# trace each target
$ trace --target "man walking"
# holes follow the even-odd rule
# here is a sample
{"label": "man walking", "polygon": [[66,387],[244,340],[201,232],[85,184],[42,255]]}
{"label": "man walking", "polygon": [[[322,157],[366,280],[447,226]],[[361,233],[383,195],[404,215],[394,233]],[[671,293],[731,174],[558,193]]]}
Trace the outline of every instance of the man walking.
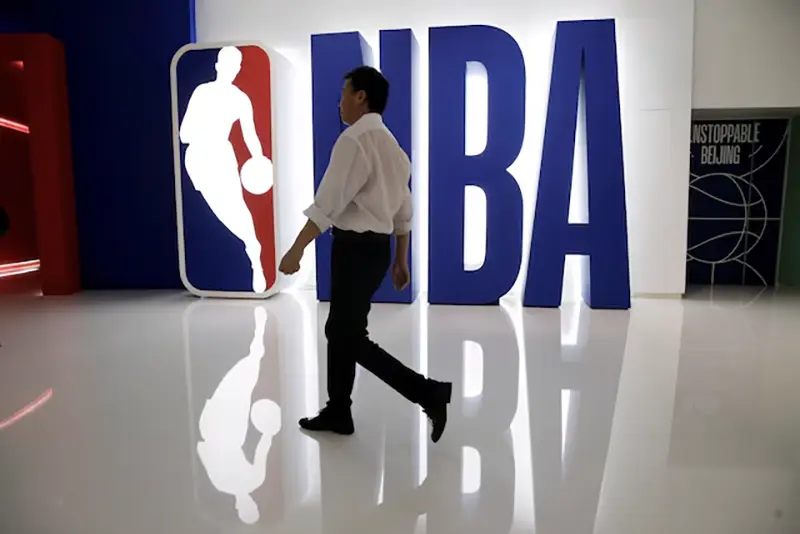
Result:
{"label": "man walking", "polygon": [[411,281],[407,262],[412,213],[409,158],[383,123],[382,115],[387,103],[389,83],[377,70],[364,65],[345,75],[340,104],[341,119],[349,126],[341,135],[333,147],[330,162],[312,205],[303,213],[309,218],[293,245],[280,262],[279,270],[286,275],[296,273],[306,246],[328,228],[333,227],[330,310],[326,325],[328,371],[327,384],[329,401],[316,417],[302,419],[299,424],[303,429],[349,435],[355,431],[350,407],[357,362],[410,401],[421,406],[432,423],[432,441],[438,443],[447,423],[447,406],[451,400],[452,384],[428,379],[408,368],[369,339],[367,329],[371,298],[380,285],[391,263],[390,236],[395,235],[395,260],[391,272],[395,288],[402,291]]}

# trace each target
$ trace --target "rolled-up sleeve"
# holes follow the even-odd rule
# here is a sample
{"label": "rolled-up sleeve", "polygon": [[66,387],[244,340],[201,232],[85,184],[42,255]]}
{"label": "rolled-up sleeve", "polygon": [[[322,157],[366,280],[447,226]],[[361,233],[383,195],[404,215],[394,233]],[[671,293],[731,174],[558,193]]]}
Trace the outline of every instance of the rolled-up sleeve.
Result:
{"label": "rolled-up sleeve", "polygon": [[412,199],[412,195],[410,189],[406,188],[403,200],[400,208],[394,218],[394,231],[395,235],[403,235],[407,234],[411,231],[413,214]]}
{"label": "rolled-up sleeve", "polygon": [[346,136],[340,136],[333,148],[329,165],[317,190],[313,204],[303,212],[323,233],[333,225],[335,220],[344,210],[366,183],[369,172],[368,164],[362,149],[356,140]]}

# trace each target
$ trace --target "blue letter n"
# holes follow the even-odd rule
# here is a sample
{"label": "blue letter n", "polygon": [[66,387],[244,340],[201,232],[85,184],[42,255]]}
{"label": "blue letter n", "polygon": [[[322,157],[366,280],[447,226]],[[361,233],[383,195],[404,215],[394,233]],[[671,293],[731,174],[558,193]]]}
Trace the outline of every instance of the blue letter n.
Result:
{"label": "blue letter n", "polygon": [[[565,255],[585,255],[583,274],[583,298],[591,308],[624,309],[630,308],[630,292],[624,176],[615,28],[614,20],[558,22],[537,200],[524,300],[524,306],[557,307],[561,305]],[[581,80],[585,83],[586,143],[588,186],[588,224],[569,224],[568,220]]]}
{"label": "blue letter n", "polygon": [[[312,77],[312,108],[315,190],[318,188],[329,162],[332,149],[338,137],[345,127],[341,122],[338,107],[345,75],[351,70],[362,65],[372,65],[372,50],[357,31],[348,33],[313,35],[311,41]],[[391,85],[389,102],[383,117],[387,126],[414,163],[412,151],[412,118],[413,114],[412,87],[417,68],[417,42],[411,30],[380,31],[380,68]],[[419,243],[412,230],[409,264],[413,272],[411,285],[399,293],[392,287],[391,278],[387,275],[373,297],[372,302],[412,303],[417,295],[419,277],[416,272],[414,246]],[[318,300],[329,301],[331,284],[330,265],[332,238],[328,232],[316,239],[316,275]],[[420,208],[415,204],[417,214]]]}

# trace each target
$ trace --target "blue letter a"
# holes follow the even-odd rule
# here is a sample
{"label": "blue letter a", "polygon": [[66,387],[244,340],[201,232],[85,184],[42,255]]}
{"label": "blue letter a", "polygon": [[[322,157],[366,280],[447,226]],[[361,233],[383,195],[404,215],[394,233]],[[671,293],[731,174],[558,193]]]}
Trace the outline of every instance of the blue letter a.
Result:
{"label": "blue letter a", "polygon": [[[583,271],[583,298],[591,308],[624,309],[630,308],[630,291],[625,194],[615,28],[614,20],[558,22],[534,225],[524,299],[524,306],[557,307],[561,305],[565,255],[587,255]],[[588,224],[569,224],[568,219],[581,79],[585,83],[586,144],[588,180]]]}

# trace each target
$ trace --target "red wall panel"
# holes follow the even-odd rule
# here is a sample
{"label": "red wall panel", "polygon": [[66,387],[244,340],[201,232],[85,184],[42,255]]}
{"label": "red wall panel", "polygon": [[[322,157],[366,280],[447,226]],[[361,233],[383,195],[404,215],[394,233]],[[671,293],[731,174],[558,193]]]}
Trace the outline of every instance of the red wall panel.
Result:
{"label": "red wall panel", "polygon": [[32,178],[30,168],[28,133],[17,128],[16,124],[27,125],[26,104],[24,94],[24,74],[22,62],[16,61],[5,61],[0,64],[0,203],[7,211],[10,221],[10,231],[0,242],[0,265],[30,260],[38,258]]}
{"label": "red wall panel", "polygon": [[[29,181],[33,204],[35,243],[41,265],[42,293],[47,294],[70,294],[80,289],[74,193],[64,54],[62,45],[50,36],[37,34],[15,35],[0,35],[0,65],[21,61],[23,65],[21,96],[17,99],[24,103],[19,112],[29,130],[28,141]],[[23,224],[25,217],[23,207],[13,208],[7,205],[6,209],[11,215],[11,223],[28,229],[18,230],[23,234],[32,227]],[[14,194],[24,198],[26,187],[18,185]],[[16,223],[12,209],[20,211],[20,222]]]}

